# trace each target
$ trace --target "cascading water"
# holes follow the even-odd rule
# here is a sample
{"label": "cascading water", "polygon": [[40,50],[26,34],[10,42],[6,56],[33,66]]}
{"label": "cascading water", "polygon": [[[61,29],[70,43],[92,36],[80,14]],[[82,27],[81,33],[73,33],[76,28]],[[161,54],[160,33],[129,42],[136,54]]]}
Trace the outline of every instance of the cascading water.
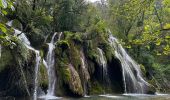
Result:
{"label": "cascading water", "polygon": [[84,86],[84,97],[90,97],[88,96],[87,95],[87,83],[90,78],[90,76],[87,68],[85,62],[85,57],[83,51],[81,51],[80,54],[81,63],[82,65],[81,64],[83,76],[84,77],[84,81],[83,86],[84,84],[83,88]]}
{"label": "cascading water", "polygon": [[47,54],[46,61],[48,66],[47,71],[48,69],[48,76],[49,82],[48,86],[47,95],[49,95],[53,96],[54,94],[55,86],[56,78],[54,65],[55,61],[54,52],[55,45],[54,44],[54,39],[57,33],[54,33],[54,34],[50,43],[47,43],[49,47],[48,53]]}
{"label": "cascading water", "polygon": [[63,33],[62,31],[59,35],[58,40],[59,42],[61,39],[61,37]]}
{"label": "cascading water", "polygon": [[97,48],[99,52],[100,56],[99,60],[100,64],[103,68],[103,71],[106,76],[107,74],[107,62],[106,62],[103,54],[103,50],[99,48]]}
{"label": "cascading water", "polygon": [[122,68],[123,79],[124,85],[124,92],[127,93],[144,93],[147,86],[149,86],[149,83],[148,83],[143,79],[140,68],[140,65],[139,65],[127,54],[125,50],[115,37],[111,36],[113,35],[111,33],[109,37],[109,42],[112,47],[113,47],[115,52],[115,56],[120,60]]}
{"label": "cascading water", "polygon": [[[103,84],[106,86],[109,85],[109,81],[108,77],[107,73],[108,75],[107,71],[108,73],[107,68],[107,63],[104,57],[104,54],[102,49],[98,48],[97,48],[99,52],[99,62],[101,67],[102,65],[102,72]],[[105,92],[105,87],[104,88],[104,92]],[[105,94],[106,93],[104,93],[104,94]]]}
{"label": "cascading water", "polygon": [[35,68],[35,72],[34,87],[34,92],[33,96],[34,100],[38,99],[37,98],[37,94],[38,82],[38,77],[39,67],[41,59],[39,51],[34,49],[34,48],[30,46],[30,42],[27,38],[25,34],[20,31],[16,29],[14,29],[16,37],[17,35],[18,37],[28,49],[34,51],[36,55],[36,61]]}
{"label": "cascading water", "polygon": [[35,76],[34,85],[35,83],[34,90],[34,100],[38,99],[37,98],[37,94],[38,82],[38,78],[39,66],[41,58],[39,53],[40,52],[34,49],[31,49],[35,51],[36,55],[36,59],[35,72]]}
{"label": "cascading water", "polygon": [[[47,95],[41,97],[39,98],[53,99],[57,99],[59,98],[54,96],[55,88],[56,78],[57,80],[55,70],[55,55],[54,50],[55,48],[54,39],[57,34],[58,33],[54,33],[54,35],[53,35],[51,40],[50,43],[47,43],[49,48],[48,47],[48,51],[47,55],[46,60],[43,60],[43,63],[47,69],[48,75],[48,82],[49,80],[48,85]],[[60,40],[62,33],[60,33],[58,39],[59,40]]]}

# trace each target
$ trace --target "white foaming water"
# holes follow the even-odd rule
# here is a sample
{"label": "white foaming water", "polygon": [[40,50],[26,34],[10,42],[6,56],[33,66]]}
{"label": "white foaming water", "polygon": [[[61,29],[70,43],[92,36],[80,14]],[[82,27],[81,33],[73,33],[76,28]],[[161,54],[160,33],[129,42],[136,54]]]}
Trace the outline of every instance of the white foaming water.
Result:
{"label": "white foaming water", "polygon": [[6,23],[7,24],[5,25],[12,26],[13,22],[13,20],[9,21]]}
{"label": "white foaming water", "polygon": [[34,85],[35,83],[34,92],[34,100],[38,99],[37,98],[37,94],[38,82],[38,78],[39,66],[41,58],[39,53],[40,52],[34,49],[36,54],[36,59],[35,72],[35,76]]}
{"label": "white foaming water", "polygon": [[155,95],[160,96],[165,96],[170,94],[168,94],[160,93],[156,92]]}
{"label": "white foaming water", "polygon": [[122,68],[122,72],[124,85],[124,92],[127,93],[144,93],[147,86],[149,86],[149,82],[148,84],[143,78],[141,73],[140,66],[127,54],[125,50],[115,37],[113,37],[110,33],[109,39],[110,45],[113,47],[115,52],[115,56],[120,60]]}
{"label": "white foaming water", "polygon": [[[54,50],[55,48],[54,39],[57,34],[58,33],[54,33],[54,35],[53,35],[50,43],[47,43],[48,45],[49,46],[47,55],[46,60],[43,60],[43,63],[47,69],[48,75],[48,82],[49,80],[48,84],[48,88],[47,93],[45,96],[38,97],[41,98],[43,98],[48,100],[49,99],[59,99],[62,97],[57,97],[53,95],[55,95],[54,91],[55,93],[55,85],[56,81],[57,77],[56,79],[55,66],[55,55]],[[60,39],[61,33],[60,34],[58,41]]]}
{"label": "white foaming water", "polygon": [[116,96],[108,94],[104,95],[100,95],[98,96],[110,98],[116,98],[114,99],[122,98],[120,96]]}
{"label": "white foaming water", "polygon": [[39,67],[41,59],[39,52],[39,51],[30,46],[30,42],[27,38],[25,34],[20,31],[16,29],[14,29],[16,37],[17,35],[18,37],[23,43],[27,48],[35,52],[36,56],[35,72],[34,85],[34,90],[33,99],[36,100],[37,99],[37,95],[38,81],[38,77]]}
{"label": "white foaming water", "polygon": [[[19,36],[17,37],[27,46],[28,46],[33,49],[30,45],[30,41],[28,39],[25,34],[20,31],[16,29],[14,29],[15,33],[15,36]],[[35,49],[34,48],[34,50],[35,50]]]}
{"label": "white foaming water", "polygon": [[98,49],[100,58],[99,57],[99,62],[102,67],[103,77],[105,80],[107,77],[107,71],[108,73],[107,68],[107,63],[104,57],[104,54],[102,49],[98,48],[96,49]]}
{"label": "white foaming water", "polygon": [[102,65],[102,72],[103,84],[105,87],[104,86],[104,95],[105,93],[105,88],[106,87],[109,85],[108,71],[107,68],[107,61],[105,59],[103,50],[99,48],[96,49],[99,51],[99,62],[101,67]]}
{"label": "white foaming water", "polygon": [[47,70],[48,68],[48,67],[47,63],[43,58],[43,64],[46,68]]}
{"label": "white foaming water", "polygon": [[48,44],[49,48],[47,55],[46,60],[48,66],[47,71],[48,69],[48,76],[49,82],[48,86],[47,95],[49,95],[53,96],[54,94],[55,86],[56,78],[54,65],[55,61],[54,57],[55,59],[54,55],[54,51],[53,51],[55,47],[54,43],[54,39],[56,35],[56,34],[55,32],[50,43],[46,43]]}
{"label": "white foaming water", "polygon": [[48,95],[44,95],[46,96],[40,96],[39,99],[46,100],[52,100],[61,99],[61,97],[59,97]]}
{"label": "white foaming water", "polygon": [[62,31],[59,35],[58,40],[59,42],[61,39],[61,37],[63,33]]}
{"label": "white foaming water", "polygon": [[103,68],[103,72],[107,75],[107,62],[106,62],[104,57],[103,50],[99,48],[97,48],[99,52],[100,56],[99,60],[100,64]]}

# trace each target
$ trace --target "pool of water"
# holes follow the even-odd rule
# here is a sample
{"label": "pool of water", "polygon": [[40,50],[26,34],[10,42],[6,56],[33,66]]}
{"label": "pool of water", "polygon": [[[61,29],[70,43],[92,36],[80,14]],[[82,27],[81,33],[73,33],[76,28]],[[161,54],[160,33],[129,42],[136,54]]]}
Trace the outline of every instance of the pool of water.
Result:
{"label": "pool of water", "polygon": [[[51,98],[51,99],[47,97],[43,99],[44,98],[40,98],[37,100],[170,100],[170,94],[159,94],[155,95],[141,94],[126,94],[114,95],[109,94],[105,95],[101,95],[93,96],[88,96],[80,98],[70,98],[62,97],[58,98],[54,99],[56,98]],[[6,97],[4,98],[0,98],[0,100],[29,100],[31,99],[25,98],[18,98]]]}

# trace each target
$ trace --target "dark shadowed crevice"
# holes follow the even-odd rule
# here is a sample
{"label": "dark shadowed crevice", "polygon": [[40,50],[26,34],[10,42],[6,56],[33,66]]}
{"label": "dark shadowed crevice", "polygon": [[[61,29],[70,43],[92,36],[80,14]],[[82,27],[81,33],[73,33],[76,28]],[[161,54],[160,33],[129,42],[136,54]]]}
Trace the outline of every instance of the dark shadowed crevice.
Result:
{"label": "dark shadowed crevice", "polygon": [[113,58],[111,62],[108,63],[108,73],[110,80],[110,86],[112,89],[111,90],[115,93],[123,93],[124,91],[124,86],[122,73],[122,69],[121,64],[119,60],[115,58]]}

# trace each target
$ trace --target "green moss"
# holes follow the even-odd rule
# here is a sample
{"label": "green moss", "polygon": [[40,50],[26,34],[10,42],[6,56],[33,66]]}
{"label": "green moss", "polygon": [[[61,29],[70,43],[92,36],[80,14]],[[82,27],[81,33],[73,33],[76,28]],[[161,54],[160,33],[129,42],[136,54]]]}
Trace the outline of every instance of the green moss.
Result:
{"label": "green moss", "polygon": [[97,42],[92,43],[94,42],[91,40],[89,40],[85,42],[85,48],[84,46],[85,50],[85,53],[87,57],[91,60],[93,60],[97,58],[98,54],[97,49],[97,45],[95,43]]}
{"label": "green moss", "polygon": [[2,57],[0,59],[0,71],[4,69],[5,67],[10,66],[16,65],[18,63],[19,66],[19,62],[21,64],[23,64],[28,61],[31,57],[31,54],[32,52],[26,48],[26,47],[20,40],[16,40],[15,42],[16,46],[13,46],[15,47],[11,49],[10,46],[6,46],[5,48],[5,45],[2,49]]}
{"label": "green moss", "polygon": [[13,27],[18,29],[22,30],[22,26],[21,28],[22,24],[20,23],[21,22],[16,19],[14,19],[12,25]]}
{"label": "green moss", "polygon": [[39,83],[42,88],[48,88],[48,76],[47,71],[43,63],[40,64],[40,70],[39,68],[40,72],[39,70],[40,74],[39,72],[40,79],[39,77]]}
{"label": "green moss", "polygon": [[30,51],[22,42],[18,40],[16,43],[17,45],[13,50],[14,52],[14,49],[16,53],[17,51],[17,55],[15,55],[15,54],[13,55],[18,57],[18,53],[20,57],[18,58],[20,58],[24,61],[29,61],[27,60],[31,57],[30,54],[31,53],[34,51]]}
{"label": "green moss", "polygon": [[12,62],[14,62],[12,55],[9,49],[4,47],[2,49],[0,61],[0,72],[6,68],[7,67],[11,65],[16,65]]}
{"label": "green moss", "polygon": [[40,55],[42,59],[44,57],[44,53],[43,50],[40,50]]}
{"label": "green moss", "polygon": [[68,51],[64,50],[63,52],[62,47],[57,45],[57,48],[55,49],[55,53],[57,57],[56,60],[56,72],[60,74],[59,75],[63,81],[64,83],[68,83],[71,76],[70,77],[70,73],[68,69],[69,60],[68,55]]}
{"label": "green moss", "polygon": [[83,42],[82,37],[82,33],[77,33],[79,32],[75,33],[72,37],[72,40],[78,44],[79,42],[79,44]]}
{"label": "green moss", "polygon": [[92,82],[91,84],[90,93],[91,95],[95,94],[99,94],[104,93],[104,91],[102,87],[102,85],[101,85],[97,82]]}
{"label": "green moss", "polygon": [[98,49],[94,50],[96,49],[91,49],[93,50],[88,50],[87,54],[88,58],[92,59],[93,60],[97,59],[98,58],[98,54],[96,50]]}
{"label": "green moss", "polygon": [[77,49],[73,42],[70,42],[69,56],[71,63],[72,65],[73,63],[73,65],[77,70],[80,65],[81,67],[80,53],[79,51],[81,51]]}
{"label": "green moss", "polygon": [[145,66],[141,64],[140,66],[141,72],[142,70],[143,75],[146,75],[146,71]]}
{"label": "green moss", "polygon": [[101,47],[103,50],[105,54],[107,61],[112,61],[112,59],[114,56],[114,50],[108,43],[104,43]]}
{"label": "green moss", "polygon": [[69,42],[66,40],[62,40],[57,42],[57,46],[63,49],[64,50],[70,48]]}
{"label": "green moss", "polygon": [[65,31],[64,33],[64,37],[67,41],[68,40],[73,36],[73,33],[68,31]]}
{"label": "green moss", "polygon": [[64,62],[60,62],[59,66],[60,74],[62,78],[65,83],[69,83],[69,81],[71,78],[70,69],[69,71],[68,65],[66,60],[62,61]]}

